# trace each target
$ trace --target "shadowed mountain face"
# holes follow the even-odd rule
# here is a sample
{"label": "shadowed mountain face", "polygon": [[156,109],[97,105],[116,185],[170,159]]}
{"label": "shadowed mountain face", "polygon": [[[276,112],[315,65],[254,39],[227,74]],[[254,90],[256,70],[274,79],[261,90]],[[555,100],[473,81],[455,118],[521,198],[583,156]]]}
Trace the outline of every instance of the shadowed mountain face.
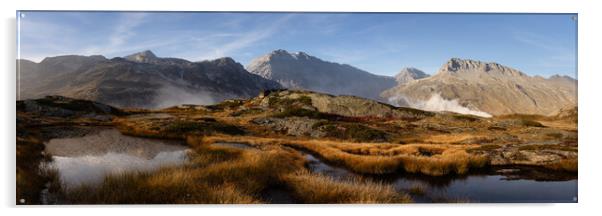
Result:
{"label": "shadowed mountain face", "polygon": [[302,52],[294,53],[290,53],[284,50],[276,50],[268,54],[253,60],[247,67],[250,72],[261,76],[267,79],[276,81],[286,88],[297,89],[303,89],[339,95],[351,95],[378,100],[382,100],[379,94],[383,91],[396,85],[395,78],[375,75],[349,65],[330,62],[325,61]]}
{"label": "shadowed mountain face", "polygon": [[391,103],[403,106],[409,106],[426,110],[441,111],[452,111],[483,116],[519,113],[528,114],[550,115],[562,108],[569,106],[576,106],[577,100],[577,81],[567,76],[554,76],[547,79],[539,76],[531,77],[519,71],[499,64],[453,58],[443,65],[436,75],[405,84],[397,86],[382,93],[382,96],[388,98]]}
{"label": "shadowed mountain face", "polygon": [[38,98],[48,95],[59,95],[97,101],[120,107],[140,107],[149,108],[164,107],[185,103],[208,104],[231,98],[247,98],[255,95],[262,90],[282,88],[278,83],[247,72],[241,65],[230,58],[222,58],[209,61],[191,62],[181,59],[156,57],[150,50],[120,58],[107,59],[101,56],[67,56],[49,57],[38,63],[25,60],[18,60],[20,79],[20,99]]}

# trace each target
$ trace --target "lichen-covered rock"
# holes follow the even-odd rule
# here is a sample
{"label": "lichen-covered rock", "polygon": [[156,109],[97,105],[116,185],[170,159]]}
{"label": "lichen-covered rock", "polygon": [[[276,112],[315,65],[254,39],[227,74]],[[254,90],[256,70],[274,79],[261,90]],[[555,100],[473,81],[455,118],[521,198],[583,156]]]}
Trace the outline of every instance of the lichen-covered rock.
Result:
{"label": "lichen-covered rock", "polygon": [[279,100],[290,100],[303,99],[303,101],[310,99],[309,104],[304,104],[304,106],[308,106],[307,109],[314,109],[319,112],[353,117],[362,117],[369,116],[387,118],[420,119],[436,115],[435,113],[408,108],[403,108],[391,106],[391,105],[355,96],[335,96],[326,94],[307,91],[291,90],[273,92],[267,97],[262,98],[260,104],[263,106],[268,106],[276,97]]}
{"label": "lichen-covered rock", "polygon": [[550,164],[556,163],[564,159],[577,159],[577,153],[572,151],[553,150],[547,149],[525,150],[520,150],[520,147],[516,146],[512,146],[493,150],[485,153],[490,159],[491,165],[525,165],[544,166]]}
{"label": "lichen-covered rock", "polygon": [[318,121],[318,120],[305,117],[291,117],[287,118],[258,118],[253,120],[252,122],[259,125],[265,126],[271,129],[271,130],[284,132],[286,134],[292,136],[306,136],[308,135],[312,137],[322,137],[326,134],[319,130],[314,129],[313,127]]}

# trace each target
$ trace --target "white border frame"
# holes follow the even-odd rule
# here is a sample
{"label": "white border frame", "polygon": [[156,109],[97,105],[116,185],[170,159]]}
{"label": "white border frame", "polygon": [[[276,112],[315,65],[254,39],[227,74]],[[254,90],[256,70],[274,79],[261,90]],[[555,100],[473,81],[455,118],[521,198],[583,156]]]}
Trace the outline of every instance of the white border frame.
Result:
{"label": "white border frame", "polygon": [[[592,212],[600,212],[600,173],[596,166],[600,163],[601,144],[597,135],[599,129],[602,98],[597,93],[602,91],[600,68],[597,64],[600,60],[600,41],[601,11],[596,2],[583,0],[571,1],[550,0],[546,1],[500,0],[479,1],[475,0],[444,0],[400,1],[396,2],[384,0],[356,1],[344,0],[323,1],[307,0],[284,1],[272,0],[232,0],[210,1],[177,0],[163,1],[130,1],[108,0],[83,1],[67,0],[37,0],[33,1],[4,1],[1,8],[4,51],[0,59],[4,67],[3,76],[1,113],[3,122],[1,132],[4,139],[1,172],[1,204],[9,211],[2,211],[5,216],[20,213],[43,215],[51,212],[72,215],[141,214],[165,215],[188,214],[216,214],[231,213],[245,215],[250,213],[263,214],[307,215],[311,212],[326,215],[351,215],[402,214],[411,215],[428,213],[446,215],[451,213],[466,214],[509,215],[507,214],[570,215]],[[376,205],[190,205],[172,206],[168,205],[108,206],[28,207],[15,206],[15,118],[16,78],[15,68],[16,46],[16,10],[120,10],[143,11],[302,11],[329,12],[337,11],[352,12],[450,12],[509,13],[578,13],[579,19],[578,39],[579,97],[579,152],[579,204],[448,204]]]}

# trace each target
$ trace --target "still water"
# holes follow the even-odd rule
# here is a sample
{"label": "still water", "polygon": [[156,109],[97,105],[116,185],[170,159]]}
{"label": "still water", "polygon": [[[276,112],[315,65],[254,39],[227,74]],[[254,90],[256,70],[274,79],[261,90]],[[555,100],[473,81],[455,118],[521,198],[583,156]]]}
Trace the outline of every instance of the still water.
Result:
{"label": "still water", "polygon": [[106,129],[89,134],[82,137],[53,139],[46,143],[46,153],[50,154],[53,160],[47,164],[43,164],[43,166],[57,170],[61,181],[66,187],[78,186],[84,184],[97,184],[102,182],[106,175],[134,171],[151,171],[164,166],[183,164],[187,159],[187,147],[176,141],[150,139],[127,136],[122,134],[115,129]]}
{"label": "still water", "polygon": [[[500,203],[535,203],[577,202],[577,177],[555,176],[546,175],[542,177],[540,172],[525,172],[526,167],[512,169],[493,169],[482,173],[459,176],[451,176],[435,177],[411,174],[401,174],[382,176],[364,176],[374,181],[392,184],[399,192],[409,192],[415,202],[423,202],[427,203],[438,202],[471,202]],[[359,175],[344,169],[326,164],[311,154],[306,154],[307,168],[314,172],[340,179]],[[411,193],[413,188],[420,188],[420,193]]]}

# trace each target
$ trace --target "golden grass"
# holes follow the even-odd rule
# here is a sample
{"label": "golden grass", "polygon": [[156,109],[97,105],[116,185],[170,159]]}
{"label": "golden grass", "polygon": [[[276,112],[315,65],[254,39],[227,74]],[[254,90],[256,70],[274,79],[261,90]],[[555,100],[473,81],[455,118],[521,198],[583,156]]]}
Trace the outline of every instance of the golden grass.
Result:
{"label": "golden grass", "polygon": [[468,141],[473,142],[489,142],[492,140],[486,136],[471,134],[439,134],[437,135],[433,135],[426,138],[423,141],[427,143],[444,144],[452,144],[463,143]]}
{"label": "golden grass", "polygon": [[[475,147],[475,145],[446,145],[412,144],[404,145],[388,144],[366,143],[349,143],[325,140],[291,140],[276,138],[269,138],[242,136],[221,136],[211,136],[203,138],[200,143],[205,144],[217,142],[230,142],[247,143],[253,145],[286,145],[306,150],[316,154],[325,161],[346,167],[357,173],[374,174],[392,173],[401,169],[407,172],[437,176],[451,174],[466,174],[470,168],[479,168],[488,165],[488,160],[485,156],[479,155],[473,155],[466,152],[466,149]],[[358,150],[368,153],[364,155],[349,153]],[[425,151],[430,156],[424,156]]]}
{"label": "golden grass", "polygon": [[175,139],[186,138],[181,134],[163,134],[157,130],[151,130],[150,127],[149,122],[141,121],[137,121],[131,120],[127,118],[114,118],[112,122],[115,126],[122,134],[134,136],[154,138],[168,138]]}
{"label": "golden grass", "polygon": [[179,167],[172,167],[164,168],[154,172],[146,173],[127,173],[119,175],[107,176],[102,184],[98,186],[84,186],[71,189],[65,189],[64,194],[66,200],[73,203],[126,204],[149,204],[153,203],[170,204],[197,203],[236,203],[240,204],[253,203],[262,203],[262,199],[256,195],[270,185],[279,184],[278,178],[285,174],[302,169],[303,165],[302,157],[283,150],[257,151],[249,151],[220,147],[203,147],[196,149],[197,155],[193,155],[189,164]]}
{"label": "golden grass", "polygon": [[420,196],[425,195],[426,191],[426,189],[424,185],[420,184],[413,184],[408,190],[409,193],[413,195],[417,195]]}
{"label": "golden grass", "polygon": [[283,181],[286,182],[287,187],[291,188],[295,197],[305,203],[359,203],[408,203],[412,201],[410,197],[406,194],[397,192],[392,186],[368,181],[363,181],[357,178],[337,181],[330,177],[318,174],[313,174],[305,171],[288,174],[282,177]]}
{"label": "golden grass", "polygon": [[572,131],[577,131],[578,127],[578,124],[575,122],[565,121],[561,121],[557,120],[555,121],[540,121],[540,123],[547,127],[555,128],[563,130]]}
{"label": "golden grass", "polygon": [[170,169],[164,169],[151,173],[131,173],[106,177],[103,183],[99,186],[84,186],[73,189],[66,189],[65,196],[66,200],[72,203],[87,204],[175,204],[198,203],[237,203],[241,204],[256,203],[260,203],[261,201],[249,195],[247,191],[233,184],[226,183],[218,185],[210,185],[202,182],[194,178],[194,174],[183,174],[189,172],[193,173],[194,171],[187,168],[172,168]]}
{"label": "golden grass", "polygon": [[578,159],[574,158],[576,159],[564,159],[559,161],[555,163],[550,164],[545,166],[546,168],[559,171],[571,172],[575,173],[578,172]]}
{"label": "golden grass", "polygon": [[220,122],[213,118],[202,117],[191,120],[184,120],[176,118],[164,119],[134,119],[125,117],[127,118],[115,118],[112,122],[121,133],[128,135],[151,138],[172,139],[186,139],[187,136],[191,134],[197,134],[201,135],[206,134],[245,134],[244,130],[238,127],[225,122]]}

